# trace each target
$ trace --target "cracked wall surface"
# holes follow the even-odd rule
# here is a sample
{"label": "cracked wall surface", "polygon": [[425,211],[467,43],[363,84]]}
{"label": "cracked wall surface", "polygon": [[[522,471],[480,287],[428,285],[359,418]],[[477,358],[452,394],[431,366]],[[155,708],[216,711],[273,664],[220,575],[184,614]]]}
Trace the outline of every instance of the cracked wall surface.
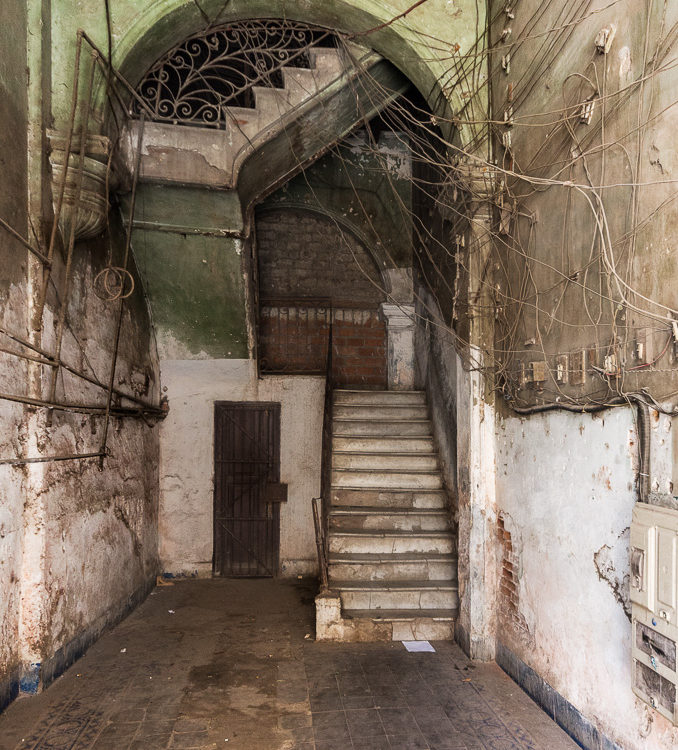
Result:
{"label": "cracked wall surface", "polygon": [[[0,191],[0,216],[25,233],[27,229],[27,166],[26,153],[27,105],[25,61],[25,8],[20,0],[10,0],[0,6],[0,46],[3,50],[0,62],[0,123],[4,131],[16,133],[16,139],[4,137],[0,141],[0,167],[4,182]],[[26,474],[0,465],[0,601],[0,709],[9,698],[20,669],[19,631],[22,555],[22,510],[26,488]],[[28,309],[23,303],[26,293],[26,258],[21,246],[0,228],[0,326],[25,333],[28,325]],[[24,410],[20,404],[2,401],[0,405],[0,456],[13,456],[25,440]],[[28,368],[26,363],[12,361],[7,355],[0,353],[0,390],[21,392],[27,379]],[[6,340],[1,345],[11,348]]]}
{"label": "cracked wall surface", "polygon": [[[157,571],[157,428],[141,419],[112,417],[107,442],[110,453],[100,466],[98,460],[64,460],[0,466],[0,708],[20,689],[32,693],[49,683],[107,627],[145,594]],[[44,268],[24,247],[0,227],[0,327],[48,354],[55,351],[61,301],[67,299],[61,361],[98,382],[97,386],[61,368],[55,381],[54,402],[105,406],[115,343],[118,303],[101,300],[94,292],[96,275],[105,267],[110,252],[116,259],[124,243],[124,233],[113,215],[105,236],[76,243],[67,284],[65,238],[58,234],[42,319],[37,318]],[[46,154],[40,147],[50,103],[40,97],[45,74],[40,38],[32,32],[37,4],[9,1],[0,7],[0,123],[6,136],[0,141],[0,217],[34,246],[50,234],[51,214]],[[0,459],[45,459],[100,451],[104,428],[104,415],[24,405],[4,398],[0,404]],[[137,278],[136,290],[125,304],[113,387],[150,403],[159,399],[158,371],[147,307]],[[0,355],[0,391],[3,396],[49,400],[53,368],[36,361],[44,358],[33,349],[31,362],[11,354],[30,350],[3,332]]]}
{"label": "cracked wall surface", "polygon": [[[635,750],[674,747],[677,733],[660,715],[649,711],[631,692],[631,632],[628,597],[629,559],[628,537],[632,510],[636,500],[635,446],[637,439],[632,411],[624,407],[597,416],[554,413],[523,419],[505,416],[497,420],[497,505],[512,544],[510,573],[517,595],[508,607],[501,599],[496,638],[587,717],[597,716],[597,727],[621,746]],[[666,444],[667,427],[663,418],[651,420],[654,464],[653,475],[657,487],[668,487],[670,444]],[[502,536],[501,547],[506,552],[507,539]]]}

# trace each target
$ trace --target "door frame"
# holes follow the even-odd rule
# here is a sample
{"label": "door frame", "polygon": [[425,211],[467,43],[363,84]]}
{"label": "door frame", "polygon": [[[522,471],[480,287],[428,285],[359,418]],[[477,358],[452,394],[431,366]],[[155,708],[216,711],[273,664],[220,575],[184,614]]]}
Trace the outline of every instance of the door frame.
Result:
{"label": "door frame", "polygon": [[[217,431],[219,410],[224,408],[239,409],[263,410],[268,409],[273,411],[271,418],[275,420],[278,440],[277,449],[277,454],[273,462],[276,476],[272,478],[279,483],[281,470],[281,447],[282,411],[280,402],[264,401],[228,401],[220,400],[214,401],[213,420],[213,489],[212,494],[213,528],[212,576],[218,575],[216,570],[217,556],[217,536],[218,532],[217,509],[217,492],[218,488],[217,465],[218,458],[217,449]],[[276,503],[274,507],[274,519],[278,522],[275,531],[275,537],[276,543],[273,556],[274,559],[268,571],[274,578],[279,576],[280,572],[280,506]],[[238,576],[234,575],[230,577],[269,577],[264,575],[248,576]],[[255,557],[260,567],[267,568],[264,564]]]}

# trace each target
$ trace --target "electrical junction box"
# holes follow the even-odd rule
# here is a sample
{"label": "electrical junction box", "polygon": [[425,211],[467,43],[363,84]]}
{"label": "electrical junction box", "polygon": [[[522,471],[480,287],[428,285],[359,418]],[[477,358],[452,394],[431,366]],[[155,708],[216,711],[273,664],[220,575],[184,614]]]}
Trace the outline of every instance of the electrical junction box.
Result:
{"label": "electrical junction box", "polygon": [[678,638],[678,511],[638,502],[634,508],[630,536],[630,596],[632,604],[632,641],[633,691],[641,699],[678,726],[678,676],[676,646]]}

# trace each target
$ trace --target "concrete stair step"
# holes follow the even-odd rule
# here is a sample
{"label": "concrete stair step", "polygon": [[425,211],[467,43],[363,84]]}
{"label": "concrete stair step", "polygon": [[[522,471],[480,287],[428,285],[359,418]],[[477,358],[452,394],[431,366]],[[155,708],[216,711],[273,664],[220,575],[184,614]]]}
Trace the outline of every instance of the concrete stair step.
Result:
{"label": "concrete stair step", "polygon": [[341,487],[391,488],[398,489],[443,489],[442,475],[436,471],[419,471],[381,470],[377,471],[369,469],[332,469],[332,487]]}
{"label": "concrete stair step", "polygon": [[426,406],[426,395],[424,391],[381,391],[359,390],[335,390],[333,396],[333,401],[335,406],[342,405],[384,405],[393,406],[397,405],[420,406]]}
{"label": "concrete stair step", "polygon": [[244,144],[257,135],[264,126],[262,122],[261,112],[256,109],[235,107],[227,107],[225,111],[225,118],[230,138],[235,145]]}
{"label": "concrete stair step", "polygon": [[392,641],[413,640],[451,640],[454,636],[454,626],[458,612],[453,609],[421,610],[400,611],[347,609],[343,611],[343,616],[348,619],[359,620],[363,619],[378,623],[388,622],[392,625]]}
{"label": "concrete stair step", "polygon": [[284,89],[290,93],[290,98],[298,103],[310,99],[322,87],[327,84],[321,81],[321,78],[316,70],[304,68],[299,68],[291,66],[286,66],[281,69],[284,82]]}
{"label": "concrete stair step", "polygon": [[448,511],[444,509],[395,509],[375,507],[346,506],[331,509],[329,514],[330,528],[334,530],[378,530],[387,531],[391,530],[408,531],[437,531],[450,530],[450,521]]}
{"label": "concrete stair step", "polygon": [[357,419],[341,418],[333,418],[333,436],[338,437],[371,436],[401,437],[406,436],[432,436],[432,430],[430,420],[424,419],[357,420]]}
{"label": "concrete stair step", "polygon": [[251,90],[254,94],[256,105],[255,109],[258,111],[262,128],[277,121],[291,109],[302,101],[293,99],[291,93],[284,89],[279,89],[274,87],[262,86],[253,86]]}
{"label": "concrete stair step", "polygon": [[423,610],[458,609],[458,586],[450,582],[412,581],[334,581],[332,588],[340,593],[343,609],[356,610]]}
{"label": "concrete stair step", "polygon": [[332,460],[333,469],[369,469],[375,471],[396,469],[406,471],[412,470],[423,471],[437,471],[439,467],[437,453],[411,453],[407,452],[403,453],[390,452],[386,453],[338,451],[334,449]]}
{"label": "concrete stair step", "polygon": [[319,80],[324,80],[328,83],[342,74],[346,68],[346,64],[341,53],[335,48],[329,48],[313,47],[308,49],[308,54],[310,59],[312,68],[316,71]]}
{"label": "concrete stair step", "polygon": [[329,553],[358,554],[362,553],[385,554],[394,554],[414,552],[431,553],[452,553],[454,549],[454,539],[451,531],[392,531],[384,532],[372,530],[359,530],[355,531],[331,531],[329,535]]}
{"label": "concrete stair step", "polygon": [[373,420],[408,420],[413,419],[428,420],[428,413],[426,405],[400,405],[378,404],[374,405],[356,404],[344,405],[336,403],[333,407],[333,419]]}
{"label": "concrete stair step", "polygon": [[368,436],[366,437],[335,437],[333,441],[333,450],[338,453],[343,452],[377,453],[382,455],[386,453],[435,453],[433,438],[424,436],[397,437],[379,436]]}
{"label": "concrete stair step", "polygon": [[448,499],[444,490],[414,489],[373,488],[357,487],[333,487],[331,491],[331,504],[332,508],[347,506],[376,507],[387,509],[407,508],[412,509],[445,509],[448,505]]}
{"label": "concrete stair step", "polygon": [[373,553],[353,554],[334,553],[329,555],[329,571],[331,584],[334,588],[334,581],[407,581],[431,581],[452,582],[457,580],[457,557],[449,553],[421,553],[377,554]]}

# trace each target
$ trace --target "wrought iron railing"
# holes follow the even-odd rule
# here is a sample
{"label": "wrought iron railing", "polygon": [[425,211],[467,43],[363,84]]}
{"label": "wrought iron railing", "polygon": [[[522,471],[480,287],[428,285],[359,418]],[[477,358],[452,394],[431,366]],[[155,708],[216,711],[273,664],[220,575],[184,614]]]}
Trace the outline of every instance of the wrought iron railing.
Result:
{"label": "wrought iron railing", "polygon": [[336,46],[336,36],[326,29],[283,19],[254,19],[240,21],[211,29],[176,46],[155,63],[139,85],[132,105],[131,114],[136,117],[142,113],[151,121],[225,129],[229,121],[227,107],[255,107],[252,86],[281,87],[283,83],[282,69],[287,65],[309,68],[312,64],[308,49],[319,46]]}
{"label": "wrought iron railing", "polygon": [[321,584],[321,591],[326,591],[329,587],[329,567],[328,562],[326,536],[323,523],[322,515],[322,511],[319,507],[319,502],[324,505],[322,498],[314,498],[312,500],[312,508],[314,520],[315,533]]}
{"label": "wrought iron railing", "polygon": [[[319,544],[319,558],[321,582],[325,590],[329,585],[329,570],[327,542],[329,530],[329,511],[331,503],[332,473],[333,393],[334,382],[333,377],[333,352],[332,325],[330,324],[327,349],[325,391],[322,437],[321,482],[321,496],[322,500],[321,515],[318,520],[317,539]],[[316,501],[313,506],[318,506]],[[320,553],[322,547],[322,556]]]}

